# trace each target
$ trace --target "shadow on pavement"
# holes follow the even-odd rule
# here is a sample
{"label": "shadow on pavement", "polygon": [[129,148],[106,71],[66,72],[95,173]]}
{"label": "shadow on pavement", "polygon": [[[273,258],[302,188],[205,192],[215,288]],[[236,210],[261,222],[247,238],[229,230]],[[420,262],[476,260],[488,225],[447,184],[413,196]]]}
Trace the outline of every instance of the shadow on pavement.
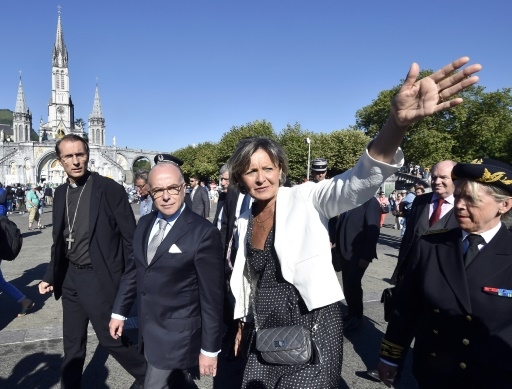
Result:
{"label": "shadow on pavement", "polygon": [[49,354],[42,352],[38,352],[26,356],[17,363],[13,370],[11,375],[6,379],[0,378],[0,387],[5,389],[14,388],[23,388],[44,389],[52,387],[58,384],[62,359],[60,354]]}
{"label": "shadow on pavement", "polygon": [[109,372],[106,366],[106,362],[109,356],[108,352],[100,345],[98,344],[92,358],[88,364],[87,364],[82,377],[82,387],[87,388],[107,389],[109,388],[106,382],[109,375]]}
{"label": "shadow on pavement", "polygon": [[[38,289],[38,285],[34,285],[28,286],[35,280],[40,280],[43,276],[47,266],[47,263],[42,263],[31,269],[26,270],[20,277],[8,281],[22,293],[35,302],[35,306],[26,314],[29,315],[37,311],[43,307],[46,300],[47,299],[54,296],[52,294],[40,295]],[[12,320],[16,319],[21,307],[21,305],[5,294],[3,294],[0,298],[2,310],[2,315],[0,315],[0,330],[6,327]],[[3,261],[1,262],[4,267],[9,266],[9,262]]]}
{"label": "shadow on pavement", "polygon": [[387,246],[393,249],[397,249],[398,250],[400,248],[401,238],[383,233],[382,228],[381,230],[381,234],[380,234],[378,243],[381,245]]}

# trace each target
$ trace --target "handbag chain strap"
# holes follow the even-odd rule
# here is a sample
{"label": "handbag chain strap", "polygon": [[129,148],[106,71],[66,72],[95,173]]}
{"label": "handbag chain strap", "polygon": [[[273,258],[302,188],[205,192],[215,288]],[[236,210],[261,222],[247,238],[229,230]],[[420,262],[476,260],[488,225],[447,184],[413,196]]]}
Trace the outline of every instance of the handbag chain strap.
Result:
{"label": "handbag chain strap", "polygon": [[[256,312],[255,295],[256,284],[253,284],[252,273],[251,266],[246,259],[246,264],[249,282],[250,286],[251,286],[250,290],[249,299],[252,306],[252,311],[255,328],[256,332],[260,329],[259,325]],[[318,328],[319,324],[319,320],[323,312],[319,313],[319,308],[313,314],[313,320],[314,324],[311,330],[312,336]],[[272,247],[273,255],[277,256],[277,254],[274,247]]]}

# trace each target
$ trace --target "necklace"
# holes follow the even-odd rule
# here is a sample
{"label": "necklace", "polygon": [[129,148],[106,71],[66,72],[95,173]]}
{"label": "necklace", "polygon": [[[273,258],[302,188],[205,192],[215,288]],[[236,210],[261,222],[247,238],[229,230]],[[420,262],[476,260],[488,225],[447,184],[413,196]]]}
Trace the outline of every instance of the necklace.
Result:
{"label": "necklace", "polygon": [[259,227],[262,228],[265,233],[267,229],[264,224],[266,222],[271,218],[274,216],[274,210],[273,210],[270,216],[266,218],[266,219],[262,221],[258,220],[258,216],[257,215],[254,219]]}
{"label": "necklace", "polygon": [[69,230],[69,236],[65,239],[68,243],[68,250],[70,250],[74,241],[73,237],[72,239],[72,234],[76,219],[79,205],[81,197],[90,177],[90,174],[80,192],[80,193],[74,215],[72,224],[70,223],[69,214],[69,202],[68,200],[69,184],[66,190],[66,211]]}

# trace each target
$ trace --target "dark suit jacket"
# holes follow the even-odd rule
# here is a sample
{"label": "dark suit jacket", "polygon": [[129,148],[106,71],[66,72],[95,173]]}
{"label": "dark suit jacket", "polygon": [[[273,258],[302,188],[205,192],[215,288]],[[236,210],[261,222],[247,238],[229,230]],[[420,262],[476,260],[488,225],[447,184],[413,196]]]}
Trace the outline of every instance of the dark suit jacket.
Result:
{"label": "dark suit jacket", "polygon": [[358,260],[363,259],[371,262],[377,255],[376,248],[380,232],[380,219],[381,213],[379,201],[373,197],[363,204],[341,215],[340,216],[339,223],[336,233],[336,248],[342,259],[349,260]]}
{"label": "dark suit jacket", "polygon": [[406,350],[415,335],[413,371],[420,382],[437,382],[424,387],[457,387],[441,384],[452,379],[470,378],[475,388],[509,388],[512,381],[512,297],[485,293],[483,287],[512,289],[512,234],[503,225],[496,235],[479,253],[468,267],[464,269],[461,232],[459,228],[423,236],[412,251],[411,261],[396,297],[396,307],[389,322],[384,343],[387,347],[388,352],[381,350],[381,354],[386,359],[393,361],[387,353],[399,346]]}
{"label": "dark suit jacket", "polygon": [[[112,180],[92,172],[92,189],[89,207],[89,253],[94,272],[98,277],[106,299],[110,304],[114,302],[121,277],[128,263],[132,262],[132,240],[136,224],[134,215],[123,187]],[[63,184],[56,189],[54,194],[53,215],[53,244],[51,250],[51,259],[43,280],[53,285],[55,298],[59,299],[62,293],[62,286],[69,262],[65,254],[65,240],[63,235],[64,227],[66,192],[67,184]],[[84,207],[87,204],[79,204]]]}
{"label": "dark suit jacket", "polygon": [[220,212],[224,206],[225,201],[227,193],[225,192],[220,192],[218,199],[217,204],[216,212],[212,223],[214,226],[217,226]]}
{"label": "dark suit jacket", "polygon": [[401,242],[398,257],[398,262],[391,279],[392,284],[399,282],[404,273],[407,266],[409,253],[414,243],[418,241],[423,234],[429,230],[450,229],[458,227],[458,224],[452,210],[447,213],[436,223],[431,227],[429,227],[429,218],[430,204],[434,193],[428,193],[416,197],[412,205],[410,214],[406,221],[406,230]]}
{"label": "dark suit jacket", "polygon": [[[224,249],[224,258],[226,258],[227,251],[230,239],[232,238],[236,220],[236,209],[240,192],[238,188],[230,186],[226,194],[226,198],[224,202],[224,211],[225,213],[222,221],[221,230],[221,239]],[[234,247],[232,247],[232,254],[231,258],[233,262],[236,254],[236,251]]]}
{"label": "dark suit jacket", "polygon": [[[203,218],[208,218],[210,213],[210,201],[209,196],[207,191],[204,187],[198,186],[196,190],[193,198],[191,198],[191,203],[192,205],[191,210],[199,215],[205,217]],[[192,195],[192,190],[191,193]]]}
{"label": "dark suit jacket", "polygon": [[198,365],[200,349],[211,352],[215,352],[221,350],[223,298],[224,264],[219,232],[210,222],[185,208],[158,248],[150,265],[147,264],[147,249],[150,232],[157,216],[157,212],[150,213],[139,220],[134,237],[134,265],[123,277],[112,312],[127,316],[136,294],[139,319],[139,333],[148,362],[153,366],[162,369],[186,369]]}

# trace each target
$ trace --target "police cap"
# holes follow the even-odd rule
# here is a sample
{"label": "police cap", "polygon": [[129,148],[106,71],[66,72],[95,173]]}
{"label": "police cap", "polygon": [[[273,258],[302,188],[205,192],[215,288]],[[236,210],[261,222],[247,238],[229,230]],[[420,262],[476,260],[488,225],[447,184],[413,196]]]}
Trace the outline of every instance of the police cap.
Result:
{"label": "police cap", "polygon": [[503,189],[512,194],[512,166],[503,162],[487,158],[482,158],[484,159],[475,160],[470,163],[457,163],[452,170],[452,179],[466,179],[484,184],[494,185]]}
{"label": "police cap", "polygon": [[323,158],[314,158],[312,162],[312,170],[314,171],[321,172],[325,172],[327,169],[327,160]]}
{"label": "police cap", "polygon": [[156,164],[163,162],[170,162],[178,166],[182,166],[184,162],[180,159],[170,154],[157,154],[154,158],[155,165]]}

